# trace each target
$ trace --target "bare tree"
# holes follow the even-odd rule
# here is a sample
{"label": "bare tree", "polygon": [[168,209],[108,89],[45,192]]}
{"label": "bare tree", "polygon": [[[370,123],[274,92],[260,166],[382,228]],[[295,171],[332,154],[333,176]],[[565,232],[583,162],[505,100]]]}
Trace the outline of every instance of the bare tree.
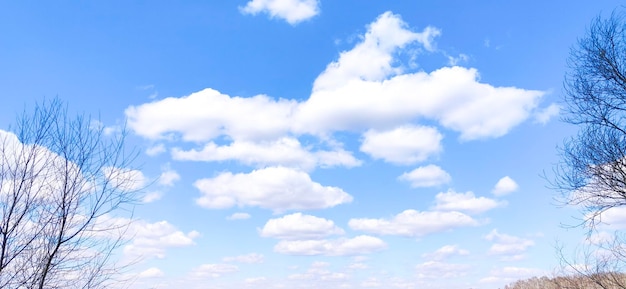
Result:
{"label": "bare tree", "polygon": [[[566,141],[561,151],[562,162],[555,167],[556,179],[552,185],[561,192],[561,201],[565,204],[581,209],[580,225],[587,229],[589,238],[603,222],[603,217],[608,210],[626,205],[626,24],[623,12],[614,11],[608,18],[598,17],[594,19],[586,34],[571,51],[568,61],[569,71],[565,79],[565,121],[578,126],[580,129],[577,135]],[[595,285],[588,288],[626,288],[626,280],[623,274],[617,272],[622,270],[626,260],[625,239],[616,232],[616,237],[609,241],[590,242],[587,249],[594,249],[583,256],[581,264],[567,260],[561,250],[559,254],[562,264],[575,274],[585,278],[587,283]],[[580,288],[581,282],[576,286],[569,284],[560,288]],[[563,279],[561,283],[574,280]]]}
{"label": "bare tree", "polygon": [[117,248],[122,244],[124,231],[129,223],[116,221],[114,212],[129,213],[139,188],[130,166],[136,154],[124,149],[125,132],[106,136],[102,128],[86,116],[69,117],[67,110],[59,99],[38,104],[33,115],[24,114],[20,116],[13,132],[0,131],[0,288],[105,288],[118,277],[119,269],[112,258]]}
{"label": "bare tree", "polygon": [[626,205],[626,34],[623,14],[615,12],[608,18],[599,18],[594,19],[585,37],[581,38],[571,52],[568,62],[570,69],[565,81],[565,120],[580,127],[578,135],[567,141],[562,149],[562,162],[557,169],[556,188],[563,192],[564,200],[567,204],[579,206],[583,209],[583,222],[592,228],[601,221],[601,214],[611,208]]}

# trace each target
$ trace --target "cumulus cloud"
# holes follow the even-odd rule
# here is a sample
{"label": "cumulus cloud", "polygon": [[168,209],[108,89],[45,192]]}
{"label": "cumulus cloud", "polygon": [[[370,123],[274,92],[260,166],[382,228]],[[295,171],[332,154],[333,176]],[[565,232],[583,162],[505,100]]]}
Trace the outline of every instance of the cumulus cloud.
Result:
{"label": "cumulus cloud", "polygon": [[278,218],[269,220],[260,231],[260,235],[263,237],[269,237],[281,239],[301,240],[304,239],[321,239],[330,235],[344,234],[343,230],[335,225],[333,221],[309,215],[304,215],[300,213],[295,213]]}
{"label": "cumulus cloud", "polygon": [[464,249],[460,249],[458,245],[446,245],[442,247],[431,253],[427,253],[422,255],[422,257],[432,260],[436,261],[440,261],[448,258],[454,256],[460,256],[469,255],[469,251]]}
{"label": "cumulus cloud", "polygon": [[354,230],[362,231],[380,235],[395,235],[409,237],[418,237],[459,227],[476,226],[480,223],[467,215],[460,212],[452,211],[448,212],[436,211],[424,211],[406,210],[390,219],[370,219],[366,218],[352,219],[349,222],[349,226]]}
{"label": "cumulus cloud", "polygon": [[501,196],[509,194],[517,190],[518,189],[518,185],[513,179],[508,176],[505,176],[498,181],[492,191],[493,194],[497,196]]}
{"label": "cumulus cloud", "polygon": [[262,12],[267,13],[270,17],[282,19],[293,25],[309,19],[319,14],[320,12],[318,0],[251,0],[244,7],[240,7],[240,11],[245,14],[250,14],[254,15]]}
{"label": "cumulus cloud", "polygon": [[331,207],[352,201],[352,197],[341,189],[336,187],[323,186],[318,183],[312,181],[307,173],[283,167],[269,167],[263,169],[255,170],[250,173],[243,173],[233,174],[228,171],[213,178],[201,179],[193,184],[203,195],[195,201],[200,205],[207,208],[229,208],[235,206],[255,206],[276,211],[318,209]]}
{"label": "cumulus cloud", "polygon": [[180,176],[176,171],[169,168],[169,167],[165,167],[159,178],[159,184],[163,186],[173,186],[176,181],[180,180]]}
{"label": "cumulus cloud", "polygon": [[528,248],[535,244],[533,240],[518,237],[500,233],[495,229],[485,236],[486,240],[493,242],[493,244],[489,250],[489,254],[503,256],[503,260],[519,260],[524,258],[524,254]]}
{"label": "cumulus cloud", "polygon": [[136,106],[130,106],[124,111],[128,118],[128,126],[141,136],[150,139],[171,139],[177,136],[171,134],[180,134],[183,140],[196,142],[207,141],[222,135],[227,135],[236,140],[256,140],[271,139],[282,136],[290,128],[288,120],[297,103],[296,101],[280,99],[276,100],[264,95],[258,95],[250,98],[234,97],[229,96],[212,89],[206,89],[178,99],[171,97]]}
{"label": "cumulus cloud", "polygon": [[382,250],[387,247],[386,243],[380,239],[375,237],[365,235],[361,235],[350,239],[344,238],[332,240],[282,240],[274,247],[274,251],[278,253],[290,255],[320,255],[335,256],[358,255],[367,254]]}
{"label": "cumulus cloud", "polygon": [[436,210],[451,211],[459,211],[466,212],[469,214],[479,214],[497,207],[505,206],[507,203],[504,201],[498,201],[484,197],[476,197],[473,192],[459,193],[450,190],[450,191],[437,194],[435,198],[436,204],[434,208]]}
{"label": "cumulus cloud", "polygon": [[323,150],[312,152],[302,147],[298,139],[290,137],[284,137],[276,140],[259,142],[241,141],[235,141],[229,145],[219,146],[213,142],[206,144],[202,150],[182,150],[175,147],[172,151],[172,157],[177,160],[208,161],[219,161],[236,160],[244,164],[258,167],[275,166],[282,166],[308,170],[318,167],[330,167],[339,166],[352,167],[360,165],[362,163],[353,157],[351,153],[341,149],[330,151]]}
{"label": "cumulus cloud", "polygon": [[370,130],[364,133],[364,138],[360,150],[370,155],[376,159],[382,159],[388,162],[396,164],[412,164],[424,161],[433,155],[437,154],[442,150],[441,141],[443,137],[434,127],[410,126],[403,126],[389,131],[384,131]]}
{"label": "cumulus cloud", "polygon": [[[479,82],[478,70],[460,67],[445,67],[429,72],[402,73],[404,68],[393,65],[397,62],[393,55],[408,45],[426,38],[418,36],[425,34],[431,35],[437,30],[425,29],[421,34],[408,30],[400,17],[391,13],[384,13],[370,26],[361,43],[357,44],[352,50],[341,53],[339,60],[330,64],[315,81],[312,95],[308,100],[300,105],[294,115],[296,128],[302,131],[313,133],[321,133],[329,131],[388,127],[406,124],[409,120],[421,117],[437,121],[442,126],[460,132],[462,139],[467,140],[502,136],[516,125],[527,119],[537,102],[545,93],[541,91],[526,90],[513,87],[496,87]],[[422,45],[428,47],[422,40]]]}
{"label": "cumulus cloud", "polygon": [[397,179],[410,182],[411,186],[415,188],[422,187],[432,187],[441,185],[447,183],[451,181],[451,177],[448,173],[438,166],[434,165],[426,165],[428,166],[419,167],[415,169],[410,172],[405,172]]}
{"label": "cumulus cloud", "polygon": [[338,60],[329,64],[316,79],[310,97],[304,101],[277,99],[262,95],[247,98],[225,95],[213,89],[206,89],[181,98],[168,98],[126,108],[129,127],[141,136],[151,139],[174,139],[179,135],[186,141],[209,141],[223,135],[230,139],[242,141],[275,140],[290,134],[327,135],[335,131],[363,131],[370,130],[383,131],[391,127],[401,127],[416,119],[432,120],[444,127],[460,132],[462,139],[467,140],[502,136],[515,126],[528,118],[545,92],[511,87],[496,87],[479,81],[479,74],[476,69],[460,67],[445,67],[429,72],[405,73],[402,63],[396,59],[396,55],[411,45],[419,44],[426,49],[434,49],[433,38],[441,32],[429,26],[421,32],[411,31],[398,15],[386,11],[369,25],[361,41],[352,49],[341,53]]}
{"label": "cumulus cloud", "polygon": [[196,231],[192,231],[185,233],[179,230],[167,221],[161,221],[153,223],[149,223],[144,221],[135,221],[130,224],[128,235],[132,237],[131,242],[122,249],[126,255],[141,257],[151,257],[164,258],[166,249],[172,247],[183,247],[190,246],[195,244],[194,240],[201,235]]}

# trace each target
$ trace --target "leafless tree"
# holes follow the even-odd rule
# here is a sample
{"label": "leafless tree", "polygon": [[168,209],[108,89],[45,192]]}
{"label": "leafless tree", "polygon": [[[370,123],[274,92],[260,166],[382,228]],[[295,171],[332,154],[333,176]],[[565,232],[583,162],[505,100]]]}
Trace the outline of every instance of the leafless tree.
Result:
{"label": "leafless tree", "polygon": [[[555,167],[556,178],[552,185],[561,192],[560,200],[566,205],[581,209],[580,225],[587,228],[589,238],[603,222],[603,217],[608,210],[626,205],[626,24],[623,12],[615,11],[608,17],[598,17],[594,19],[585,36],[572,48],[568,61],[569,71],[565,80],[565,111],[564,120],[581,128],[577,135],[566,141],[561,151],[562,162]],[[597,287],[589,288],[626,288],[625,276],[618,272],[622,270],[626,260],[626,249],[623,237],[618,234],[611,241],[589,242],[581,262],[568,261],[560,250],[559,256],[563,265],[579,277],[584,277],[587,283],[577,283],[578,285],[590,283]],[[560,288],[580,288],[570,284]]]}
{"label": "leafless tree", "polygon": [[86,116],[69,117],[67,108],[56,98],[36,106],[34,113],[30,115],[25,113],[19,117],[15,129],[10,132],[0,130],[0,288],[46,289],[51,288],[105,288],[119,278],[120,268],[113,258],[117,248],[121,245],[128,222],[120,222],[114,213],[130,214],[138,189],[130,166],[136,155],[133,151],[127,151],[124,146],[125,132],[105,136],[103,128]]}
{"label": "leafless tree", "polygon": [[601,17],[594,19],[585,37],[581,38],[571,52],[568,62],[570,68],[565,81],[565,120],[580,127],[578,135],[567,141],[562,149],[562,162],[557,168],[556,188],[564,193],[563,199],[567,204],[581,207],[583,211],[583,221],[592,228],[601,221],[601,214],[611,208],[626,205],[626,35],[624,17],[622,13],[615,12],[605,19]]}

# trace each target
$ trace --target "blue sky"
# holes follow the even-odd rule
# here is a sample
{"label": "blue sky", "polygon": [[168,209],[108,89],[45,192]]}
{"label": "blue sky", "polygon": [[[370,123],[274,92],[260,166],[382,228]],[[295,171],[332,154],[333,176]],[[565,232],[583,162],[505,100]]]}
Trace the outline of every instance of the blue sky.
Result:
{"label": "blue sky", "polygon": [[[128,144],[140,148],[138,181],[149,185],[135,211],[134,235],[118,254],[122,258],[142,257],[129,274],[137,276],[133,288],[497,288],[519,278],[551,273],[558,264],[554,247],[558,240],[574,247],[585,237],[582,229],[564,229],[561,224],[575,224],[576,209],[557,207],[545,180],[558,160],[556,147],[576,129],[559,121],[562,86],[569,49],[584,32],[593,17],[619,7],[620,1],[413,1],[238,0],[234,1],[109,1],[40,3],[0,1],[0,128],[7,129],[17,113],[43,99],[58,96],[74,111],[97,115],[112,134],[126,122],[131,133]],[[623,215],[613,213],[612,225],[624,224]]]}

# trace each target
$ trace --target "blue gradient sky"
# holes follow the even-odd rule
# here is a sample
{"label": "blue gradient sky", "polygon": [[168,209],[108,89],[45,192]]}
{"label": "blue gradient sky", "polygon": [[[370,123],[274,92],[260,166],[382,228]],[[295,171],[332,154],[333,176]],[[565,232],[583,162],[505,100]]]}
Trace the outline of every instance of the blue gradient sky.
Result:
{"label": "blue gradient sky", "polygon": [[576,209],[557,207],[543,174],[550,178],[553,165],[558,161],[556,147],[576,129],[560,122],[558,115],[568,52],[597,14],[608,15],[621,1],[409,1],[239,0],[235,1],[119,1],[70,2],[0,1],[0,129],[8,129],[17,113],[43,99],[59,96],[73,111],[99,115],[103,124],[113,132],[126,122],[131,133],[128,144],[140,147],[141,182],[149,184],[135,213],[134,237],[119,254],[123,257],[142,257],[131,273],[137,277],[133,288],[448,288],[497,288],[519,278],[552,273],[557,264],[555,247],[557,240],[574,247],[584,239],[583,229],[564,229],[561,224],[575,224]]}

